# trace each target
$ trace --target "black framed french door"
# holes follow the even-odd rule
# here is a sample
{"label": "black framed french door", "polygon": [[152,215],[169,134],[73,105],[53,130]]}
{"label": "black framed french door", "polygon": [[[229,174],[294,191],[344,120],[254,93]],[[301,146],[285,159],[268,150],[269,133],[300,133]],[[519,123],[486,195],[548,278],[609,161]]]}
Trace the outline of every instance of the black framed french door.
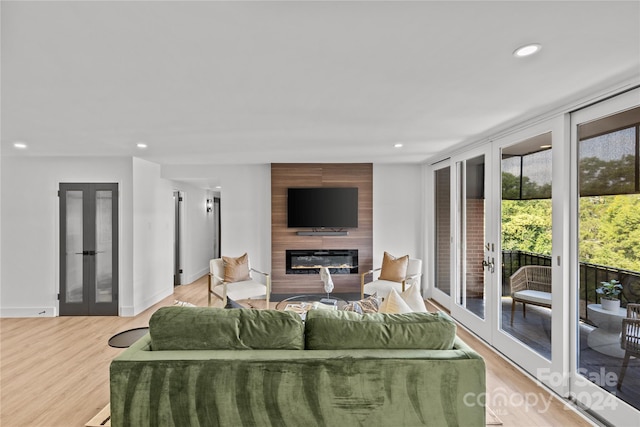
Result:
{"label": "black framed french door", "polygon": [[60,315],[118,315],[118,183],[61,183],[59,187],[60,225],[60,282],[59,305]]}

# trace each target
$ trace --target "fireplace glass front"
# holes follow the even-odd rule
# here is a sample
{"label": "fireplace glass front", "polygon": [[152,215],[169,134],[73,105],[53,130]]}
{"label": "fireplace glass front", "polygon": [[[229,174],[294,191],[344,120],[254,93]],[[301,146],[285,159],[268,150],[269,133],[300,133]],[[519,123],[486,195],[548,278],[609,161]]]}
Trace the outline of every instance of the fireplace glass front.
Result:
{"label": "fireplace glass front", "polygon": [[340,249],[338,250],[286,250],[286,274],[319,274],[320,267],[327,267],[331,274],[358,274],[358,250],[348,250]]}

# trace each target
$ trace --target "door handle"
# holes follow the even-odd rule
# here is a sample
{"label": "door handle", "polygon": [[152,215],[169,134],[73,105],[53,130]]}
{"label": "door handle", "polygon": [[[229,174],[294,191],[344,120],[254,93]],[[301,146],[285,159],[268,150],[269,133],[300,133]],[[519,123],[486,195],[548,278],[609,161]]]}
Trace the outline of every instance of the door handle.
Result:
{"label": "door handle", "polygon": [[78,254],[86,256],[92,255],[96,255],[97,252],[96,251],[86,250],[82,252],[77,252],[74,254]]}
{"label": "door handle", "polygon": [[495,258],[486,257],[488,258],[482,262],[483,268],[488,268],[488,269],[490,273],[494,273],[495,271]]}

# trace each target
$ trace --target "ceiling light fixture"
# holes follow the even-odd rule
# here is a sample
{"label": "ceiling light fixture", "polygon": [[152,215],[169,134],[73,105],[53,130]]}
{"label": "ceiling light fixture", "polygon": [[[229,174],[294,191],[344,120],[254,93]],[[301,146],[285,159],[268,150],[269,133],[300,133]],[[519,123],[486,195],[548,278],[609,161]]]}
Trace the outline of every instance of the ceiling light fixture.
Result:
{"label": "ceiling light fixture", "polygon": [[394,144],[394,146],[395,148],[399,148],[403,147],[403,144],[401,143],[398,143]]}
{"label": "ceiling light fixture", "polygon": [[541,45],[536,43],[532,43],[534,44],[530,44],[522,46],[516,49],[512,54],[516,57],[524,57],[532,55],[537,52],[541,49]]}
{"label": "ceiling light fixture", "polygon": [[147,144],[143,143],[139,143],[138,142],[137,147],[142,149],[147,148]]}
{"label": "ceiling light fixture", "polygon": [[13,144],[15,148],[20,149],[26,149],[27,147],[27,145],[25,143],[17,142]]}

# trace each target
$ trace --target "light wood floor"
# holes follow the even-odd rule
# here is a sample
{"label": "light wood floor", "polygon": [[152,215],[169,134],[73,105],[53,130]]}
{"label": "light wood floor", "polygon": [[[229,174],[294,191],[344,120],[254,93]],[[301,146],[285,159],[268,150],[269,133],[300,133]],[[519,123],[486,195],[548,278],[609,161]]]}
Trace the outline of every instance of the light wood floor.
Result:
{"label": "light wood floor", "polygon": [[[135,317],[77,317],[0,319],[0,426],[7,427],[41,426],[52,427],[81,427],[109,403],[109,362],[124,350],[109,347],[106,342],[113,335],[124,330],[147,325],[151,314],[160,307],[171,305],[177,300],[190,302],[199,306],[207,306],[206,281],[206,276],[192,284],[177,287],[174,294]],[[541,396],[541,402],[536,407],[518,406],[496,406],[492,407],[505,426],[588,426],[592,424],[570,410],[566,410],[561,402],[554,398],[548,410],[543,413],[542,399],[548,400],[551,395],[532,381],[470,334],[460,328],[459,335],[486,359],[487,371],[487,387],[489,403],[493,394],[502,393],[507,395],[533,393]]]}

